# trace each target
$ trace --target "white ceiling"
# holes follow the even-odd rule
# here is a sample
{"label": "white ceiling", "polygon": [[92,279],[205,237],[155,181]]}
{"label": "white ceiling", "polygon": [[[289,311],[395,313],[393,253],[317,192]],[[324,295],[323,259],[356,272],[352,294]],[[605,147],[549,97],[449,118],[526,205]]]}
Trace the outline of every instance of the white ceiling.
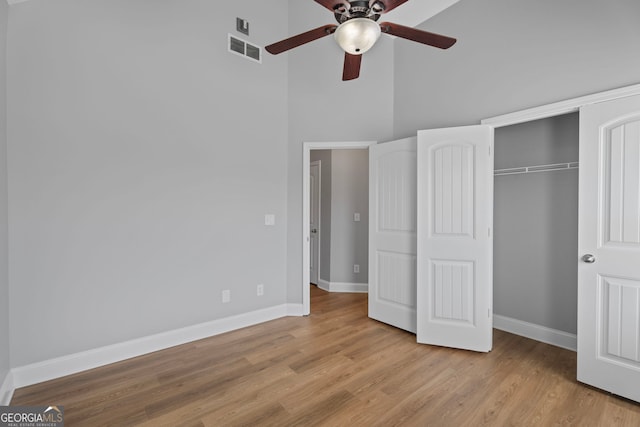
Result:
{"label": "white ceiling", "polygon": [[396,22],[408,26],[414,27],[418,25],[447,8],[458,2],[460,0],[413,0],[406,3],[380,18],[385,21]]}
{"label": "white ceiling", "polygon": [[[413,0],[406,3],[385,15],[385,20],[397,22],[410,26],[415,26],[421,23],[459,1],[460,0],[431,0],[427,1],[421,0]],[[6,0],[9,5],[20,3],[29,0]]]}

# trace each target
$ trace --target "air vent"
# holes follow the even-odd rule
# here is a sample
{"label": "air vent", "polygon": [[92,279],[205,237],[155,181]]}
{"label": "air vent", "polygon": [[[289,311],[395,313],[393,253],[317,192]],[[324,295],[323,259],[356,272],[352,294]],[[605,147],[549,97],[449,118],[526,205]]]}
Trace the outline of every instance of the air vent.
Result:
{"label": "air vent", "polygon": [[249,44],[246,44],[246,56],[259,62],[261,61],[260,53],[261,54],[260,48]]}
{"label": "air vent", "polygon": [[230,34],[228,36],[228,48],[229,52],[242,56],[248,59],[256,62],[261,63],[261,48],[257,46],[251,44]]}

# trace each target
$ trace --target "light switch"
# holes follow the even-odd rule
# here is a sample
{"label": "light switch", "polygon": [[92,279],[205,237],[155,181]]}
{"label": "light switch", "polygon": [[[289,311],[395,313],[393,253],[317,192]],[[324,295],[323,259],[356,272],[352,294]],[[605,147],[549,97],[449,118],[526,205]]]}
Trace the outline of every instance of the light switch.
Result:
{"label": "light switch", "polygon": [[275,215],[273,214],[265,214],[265,220],[264,218],[265,224],[265,226],[274,226],[275,224]]}
{"label": "light switch", "polygon": [[359,222],[360,220],[360,213],[354,213],[354,220],[355,222]]}

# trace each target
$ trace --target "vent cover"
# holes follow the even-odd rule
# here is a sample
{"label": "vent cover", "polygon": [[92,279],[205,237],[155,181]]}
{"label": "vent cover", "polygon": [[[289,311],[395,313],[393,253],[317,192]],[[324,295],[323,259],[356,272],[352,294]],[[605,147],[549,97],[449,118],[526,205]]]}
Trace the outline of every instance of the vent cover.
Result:
{"label": "vent cover", "polygon": [[242,56],[248,59],[256,62],[261,63],[261,53],[262,49],[258,46],[249,43],[230,34],[228,36],[228,48],[229,52]]}

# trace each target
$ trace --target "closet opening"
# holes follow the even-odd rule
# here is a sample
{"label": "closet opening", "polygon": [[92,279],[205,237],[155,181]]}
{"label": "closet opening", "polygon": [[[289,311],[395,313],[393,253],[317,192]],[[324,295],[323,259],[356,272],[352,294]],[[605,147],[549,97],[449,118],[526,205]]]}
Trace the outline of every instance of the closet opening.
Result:
{"label": "closet opening", "polygon": [[577,112],[518,124],[495,128],[494,148],[494,327],[576,351],[578,258],[578,189],[579,117]]}

